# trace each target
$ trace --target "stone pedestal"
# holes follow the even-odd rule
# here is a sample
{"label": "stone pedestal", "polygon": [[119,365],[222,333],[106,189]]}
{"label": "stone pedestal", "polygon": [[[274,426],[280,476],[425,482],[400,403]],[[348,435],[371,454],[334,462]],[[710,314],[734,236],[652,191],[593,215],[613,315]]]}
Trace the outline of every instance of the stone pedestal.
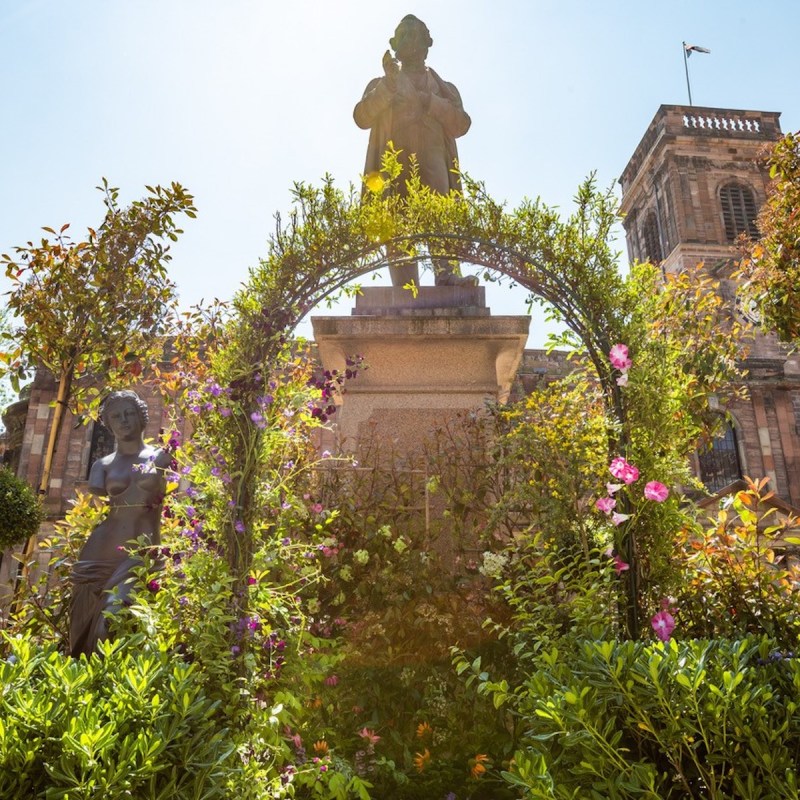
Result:
{"label": "stone pedestal", "polygon": [[368,368],[347,383],[337,418],[339,446],[352,453],[366,437],[375,437],[397,454],[410,453],[439,425],[457,412],[482,408],[486,400],[506,401],[527,339],[530,318],[526,316],[492,316],[485,304],[483,287],[421,287],[416,298],[407,290],[389,287],[364,288],[350,317],[313,317],[312,323],[321,361],[326,369],[344,370],[347,357],[360,354]]}

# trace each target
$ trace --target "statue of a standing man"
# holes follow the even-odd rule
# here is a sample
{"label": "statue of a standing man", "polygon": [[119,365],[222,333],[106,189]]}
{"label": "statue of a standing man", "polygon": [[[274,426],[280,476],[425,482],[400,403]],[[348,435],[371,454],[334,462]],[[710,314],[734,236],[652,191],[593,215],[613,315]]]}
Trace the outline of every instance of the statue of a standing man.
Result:
{"label": "statue of a standing man", "polygon": [[[400,152],[400,160],[407,171],[412,154],[416,156],[421,182],[436,192],[446,194],[452,189],[460,190],[460,182],[456,173],[457,155],[455,139],[468,131],[472,121],[464,110],[458,89],[424,64],[432,41],[427,26],[413,14],[402,19],[389,43],[396,55],[396,61],[388,50],[383,57],[384,75],[371,81],[354,110],[355,123],[362,129],[371,129],[364,174],[380,171],[382,157],[390,141]],[[436,265],[436,285],[474,284],[474,278],[459,276],[451,263],[439,261]],[[393,286],[402,286],[412,281],[419,286],[417,265],[389,265]],[[405,184],[401,181],[401,193]]]}

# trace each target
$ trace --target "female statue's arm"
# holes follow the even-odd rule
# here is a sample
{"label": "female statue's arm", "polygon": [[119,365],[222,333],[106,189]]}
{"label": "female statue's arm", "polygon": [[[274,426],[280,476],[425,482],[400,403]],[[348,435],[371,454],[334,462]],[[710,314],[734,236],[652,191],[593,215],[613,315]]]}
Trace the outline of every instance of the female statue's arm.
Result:
{"label": "female statue's arm", "polygon": [[90,493],[102,496],[107,496],[108,494],[106,487],[106,475],[105,466],[102,459],[97,459],[91,467],[88,484],[88,489]]}
{"label": "female statue's arm", "polygon": [[169,469],[174,458],[173,450],[168,449],[158,449],[153,462],[155,467],[160,470],[164,470]]}

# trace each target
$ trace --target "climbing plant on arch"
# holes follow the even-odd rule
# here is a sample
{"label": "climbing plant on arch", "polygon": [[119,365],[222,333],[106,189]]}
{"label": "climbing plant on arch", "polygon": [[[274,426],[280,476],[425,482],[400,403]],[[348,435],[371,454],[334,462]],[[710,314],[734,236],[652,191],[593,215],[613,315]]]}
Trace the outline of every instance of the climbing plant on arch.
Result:
{"label": "climbing plant on arch", "polygon": [[[462,194],[436,195],[412,176],[403,197],[391,189],[400,176],[396,158],[389,153],[380,178],[373,176],[363,196],[353,187],[343,192],[327,177],[320,186],[297,184],[293,191],[294,206],[286,218],[277,217],[268,252],[232,301],[230,319],[204,345],[211,372],[219,384],[233,388],[237,401],[230,417],[216,421],[214,434],[230,468],[224,541],[232,572],[243,582],[250,564],[264,477],[259,458],[270,429],[250,423],[262,412],[265,382],[287,350],[289,333],[307,312],[363,275],[387,265],[387,256],[424,263],[434,257],[482,267],[488,279],[509,280],[546,305],[567,330],[559,342],[573,351],[576,364],[601,391],[606,417],[604,448],[609,459],[620,456],[636,462],[646,479],[674,483],[686,478],[685,462],[709,421],[708,396],[733,383],[739,335],[711,284],[698,270],[667,279],[649,265],[636,265],[624,276],[613,246],[613,229],[620,216],[613,193],[599,189],[591,176],[578,188],[573,212],[565,217],[539,200],[526,200],[513,210],[492,199],[482,184],[464,176]],[[625,577],[628,633],[637,637],[643,591],[667,559],[673,531],[642,513],[616,531],[615,545],[632,566]],[[620,386],[608,355],[613,344],[627,344],[634,364],[629,385]]]}

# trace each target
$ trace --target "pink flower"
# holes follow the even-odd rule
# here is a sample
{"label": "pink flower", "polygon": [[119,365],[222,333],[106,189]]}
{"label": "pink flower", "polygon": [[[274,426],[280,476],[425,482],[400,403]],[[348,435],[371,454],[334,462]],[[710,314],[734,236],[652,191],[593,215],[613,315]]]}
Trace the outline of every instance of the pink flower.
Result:
{"label": "pink flower", "polygon": [[248,576],[247,581],[248,586],[250,586],[254,585],[258,582],[256,578],[252,576]]}
{"label": "pink flower", "polygon": [[610,497],[605,497],[597,500],[595,504],[596,509],[606,514],[610,513],[616,505],[616,500]]}
{"label": "pink flower", "polygon": [[147,587],[150,591],[154,593],[159,591],[160,587],[160,582],[154,579],[147,582]]}
{"label": "pink flower", "polygon": [[612,515],[612,521],[613,525],[618,526],[630,518],[631,515],[614,512]]}
{"label": "pink flower", "polygon": [[623,371],[622,373],[616,380],[617,386],[624,387],[628,385],[628,375],[627,371]]}
{"label": "pink flower", "polygon": [[613,555],[613,564],[614,568],[618,575],[625,571],[630,570],[630,565],[626,562],[622,560],[618,554]]}
{"label": "pink flower", "polygon": [[610,482],[606,484],[607,491],[609,495],[614,495],[618,490],[622,488],[624,484],[618,484]]}
{"label": "pink flower", "polygon": [[639,472],[638,468],[630,464],[622,457],[615,457],[612,461],[609,467],[612,476],[622,481],[627,485],[636,481],[639,477]]}
{"label": "pink flower", "polygon": [[665,501],[667,499],[669,492],[668,488],[663,484],[657,481],[652,481],[647,483],[644,489],[644,497],[649,500],[660,503]]}
{"label": "pink flower", "polygon": [[337,685],[339,681],[339,677],[335,675],[331,675],[324,680],[325,685],[333,687]]}
{"label": "pink flower", "polygon": [[627,346],[623,344],[615,344],[611,349],[609,353],[609,360],[612,366],[616,369],[623,370],[627,370],[632,366],[632,362],[629,356],[629,351]]}
{"label": "pink flower", "polygon": [[667,610],[662,610],[653,616],[651,620],[652,627],[657,637],[664,642],[668,641],[675,627],[675,621],[672,615]]}
{"label": "pink flower", "polygon": [[312,512],[317,514],[321,513],[324,509],[323,505],[320,503],[314,503],[311,507]]}
{"label": "pink flower", "polygon": [[365,727],[358,731],[358,735],[367,741],[371,745],[375,745],[382,738],[372,730],[366,727]]}

